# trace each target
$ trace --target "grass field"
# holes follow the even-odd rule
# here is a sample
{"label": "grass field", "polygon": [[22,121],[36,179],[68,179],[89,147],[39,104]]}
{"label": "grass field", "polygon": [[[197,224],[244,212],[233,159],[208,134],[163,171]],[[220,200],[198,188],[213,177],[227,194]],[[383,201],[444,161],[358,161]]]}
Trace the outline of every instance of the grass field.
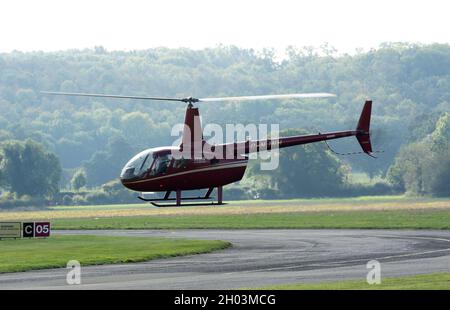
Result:
{"label": "grass field", "polygon": [[224,228],[228,229],[251,228],[366,228],[427,229],[450,229],[450,199],[415,198],[399,196],[380,196],[378,197],[366,197],[334,199],[255,200],[251,201],[235,201],[223,206],[217,206],[156,208],[145,204],[111,205],[95,206],[62,206],[52,207],[45,210],[4,211],[0,213],[0,221],[21,220],[50,220],[55,229],[159,229],[198,228]]}
{"label": "grass field", "polygon": [[53,229],[190,229],[220,228],[224,229],[263,228],[269,229],[284,228],[358,228],[427,229],[450,229],[450,211],[434,209],[430,210],[404,210],[382,211],[347,211],[280,213],[256,214],[224,215],[187,215],[128,217],[98,218],[88,219],[84,218],[72,219],[57,219],[52,221]]}
{"label": "grass field", "polygon": [[450,273],[437,273],[435,274],[430,274],[382,279],[382,282],[378,285],[374,284],[370,286],[365,280],[356,280],[336,282],[332,282],[313,284],[293,284],[264,287],[259,289],[280,290],[450,290]]}
{"label": "grass field", "polygon": [[66,267],[68,260],[78,260],[82,266],[91,265],[146,261],[152,259],[210,252],[228,247],[231,243],[220,241],[212,241],[146,237],[117,237],[78,235],[76,236],[53,236],[47,239],[34,239],[0,240],[0,273],[59,267]]}
{"label": "grass field", "polygon": [[40,210],[0,211],[0,221],[13,220],[73,218],[129,217],[138,216],[173,215],[224,215],[282,213],[305,212],[336,211],[381,210],[439,209],[450,210],[450,199],[411,198],[400,196],[376,196],[372,197],[345,198],[311,199],[273,200],[232,201],[225,205],[219,206],[184,207],[160,208],[153,207],[147,203],[116,205],[72,206],[58,206]]}

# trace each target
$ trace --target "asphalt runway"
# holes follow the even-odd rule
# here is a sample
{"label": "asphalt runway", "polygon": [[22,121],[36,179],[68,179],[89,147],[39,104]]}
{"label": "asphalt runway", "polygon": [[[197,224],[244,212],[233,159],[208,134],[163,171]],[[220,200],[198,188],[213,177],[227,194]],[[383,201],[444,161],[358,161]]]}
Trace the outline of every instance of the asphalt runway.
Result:
{"label": "asphalt runway", "polygon": [[209,239],[232,241],[233,247],[213,253],[158,260],[141,263],[82,267],[82,285],[66,285],[67,268],[4,274],[0,274],[0,289],[231,289],[257,287],[277,284],[322,282],[349,279],[365,279],[368,272],[366,265],[369,260],[377,259],[381,264],[381,278],[437,272],[450,272],[450,231],[402,230],[330,230],[176,230],[170,231],[152,230],[102,231],[60,231],[56,234],[85,234],[135,236],[183,237],[197,239]]}

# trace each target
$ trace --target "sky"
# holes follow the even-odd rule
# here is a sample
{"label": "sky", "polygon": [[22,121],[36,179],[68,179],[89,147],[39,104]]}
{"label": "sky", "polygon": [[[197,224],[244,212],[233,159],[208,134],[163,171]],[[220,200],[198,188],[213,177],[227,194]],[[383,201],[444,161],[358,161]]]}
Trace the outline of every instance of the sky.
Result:
{"label": "sky", "polygon": [[319,0],[305,1],[273,0],[170,0],[156,1],[146,0],[1,0],[0,5],[0,52],[21,51],[48,51],[90,48],[102,46],[109,50],[133,50],[164,46],[172,48],[183,47],[198,49],[216,46],[220,44],[256,49],[273,48],[280,53],[288,46],[319,46],[327,42],[341,53],[353,53],[358,49],[366,50],[377,47],[384,42],[450,43],[450,0],[409,1],[401,0]]}

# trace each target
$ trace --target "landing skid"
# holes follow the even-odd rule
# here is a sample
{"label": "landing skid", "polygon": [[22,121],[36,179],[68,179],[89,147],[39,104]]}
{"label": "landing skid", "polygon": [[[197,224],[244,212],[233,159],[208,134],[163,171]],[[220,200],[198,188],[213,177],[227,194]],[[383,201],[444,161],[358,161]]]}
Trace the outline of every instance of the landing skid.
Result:
{"label": "landing skid", "polygon": [[[176,198],[170,198],[171,191],[166,191],[164,198],[148,199],[138,195],[138,198],[144,201],[149,202],[156,207],[169,207],[190,206],[194,206],[217,205],[223,205],[222,196],[222,185],[217,188],[217,202],[213,201],[206,202],[202,203],[198,202],[188,203],[181,203],[182,201],[189,200],[209,200],[213,199],[210,196],[214,188],[214,187],[209,188],[204,197],[189,197],[181,198],[181,190],[176,190]],[[163,202],[176,201],[174,204],[168,203]]]}
{"label": "landing skid", "polygon": [[194,206],[203,206],[220,205],[224,205],[227,203],[220,203],[220,204],[216,202],[195,203],[185,203],[178,205],[176,203],[174,204],[162,204],[154,202],[150,202],[153,206],[158,207],[175,207]]}
{"label": "landing skid", "polygon": [[[159,198],[152,199],[148,199],[141,196],[138,196],[137,198],[143,201],[150,202],[167,201],[175,201],[178,199],[174,198],[163,198],[157,199]],[[180,199],[183,200],[200,200],[211,199],[213,198],[197,197],[187,197],[185,198]]]}

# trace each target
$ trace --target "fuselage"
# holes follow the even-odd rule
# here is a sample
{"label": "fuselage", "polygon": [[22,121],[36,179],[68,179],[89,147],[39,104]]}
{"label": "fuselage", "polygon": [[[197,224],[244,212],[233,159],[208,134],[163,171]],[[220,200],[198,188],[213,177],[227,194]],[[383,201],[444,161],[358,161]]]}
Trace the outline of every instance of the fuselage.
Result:
{"label": "fuselage", "polygon": [[190,153],[185,157],[173,156],[180,153],[180,147],[163,147],[148,149],[136,155],[125,165],[120,176],[122,184],[133,191],[148,192],[202,189],[226,185],[241,180],[245,172],[248,160],[245,156],[250,153],[265,151],[326,140],[336,139],[356,135],[358,131],[341,131],[322,134],[285,137],[277,139],[272,139],[240,142],[211,146],[207,148],[216,155],[204,154],[201,147],[199,154]]}
{"label": "fuselage", "polygon": [[226,185],[241,180],[245,172],[248,160],[245,158],[221,159],[210,159],[204,158],[194,159],[176,158],[172,155],[172,151],[178,149],[173,147],[164,147],[145,150],[134,157],[126,164],[121,173],[121,181],[123,185],[132,190],[144,192],[187,190],[201,189]]}

